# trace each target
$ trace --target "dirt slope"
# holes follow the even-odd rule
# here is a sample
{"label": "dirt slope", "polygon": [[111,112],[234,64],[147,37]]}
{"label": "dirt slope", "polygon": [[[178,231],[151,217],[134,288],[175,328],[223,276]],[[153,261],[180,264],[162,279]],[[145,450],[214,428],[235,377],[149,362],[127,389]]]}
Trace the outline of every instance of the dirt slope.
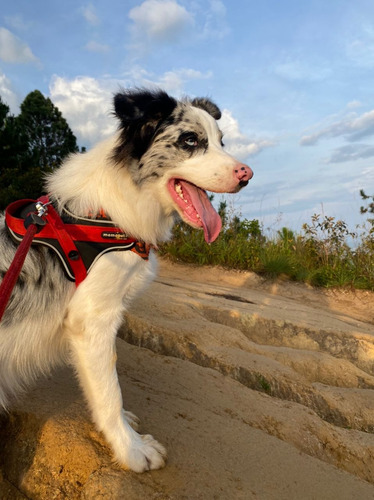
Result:
{"label": "dirt slope", "polygon": [[370,293],[324,292],[288,282],[268,283],[251,274],[173,265],[162,261],[159,278],[135,304],[126,316],[118,341],[118,370],[126,407],[142,419],[141,431],[152,434],[168,448],[169,457],[166,469],[140,475],[124,471],[112,464],[110,453],[102,438],[93,428],[75,380],[68,367],[41,381],[0,422],[0,499],[227,499],[374,499],[374,340],[373,336],[374,298]]}

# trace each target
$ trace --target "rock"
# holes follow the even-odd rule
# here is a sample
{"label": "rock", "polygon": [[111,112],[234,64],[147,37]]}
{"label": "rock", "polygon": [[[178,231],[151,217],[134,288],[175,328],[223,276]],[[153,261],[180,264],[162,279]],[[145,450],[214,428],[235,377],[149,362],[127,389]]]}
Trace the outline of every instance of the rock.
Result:
{"label": "rock", "polygon": [[[126,409],[141,417],[141,432],[151,434],[168,448],[167,468],[139,475],[122,469],[112,463],[111,454],[103,438],[93,427],[75,379],[69,368],[59,370],[51,377],[40,380],[0,421],[0,499],[5,499],[215,499],[328,499],[374,498],[374,394],[372,325],[366,321],[364,307],[355,298],[317,291],[283,282],[276,287],[247,273],[234,273],[171,265],[163,261],[159,278],[128,312],[118,340],[118,371]],[[365,299],[372,306],[374,298],[366,293]]]}

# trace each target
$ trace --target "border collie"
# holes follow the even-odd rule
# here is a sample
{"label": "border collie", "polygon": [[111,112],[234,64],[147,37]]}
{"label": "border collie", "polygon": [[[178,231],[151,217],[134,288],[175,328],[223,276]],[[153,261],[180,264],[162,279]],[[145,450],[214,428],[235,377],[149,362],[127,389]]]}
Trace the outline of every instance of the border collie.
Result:
{"label": "border collie", "polygon": [[[154,246],[170,237],[172,227],[178,214],[189,225],[203,230],[208,244],[216,240],[221,228],[221,220],[209,201],[206,190],[217,193],[235,193],[248,184],[253,174],[250,168],[236,160],[223,149],[222,134],[216,121],[221,115],[219,108],[209,99],[201,98],[177,100],[160,90],[133,89],[120,91],[114,98],[114,112],[119,121],[118,132],[86,153],[72,155],[47,178],[46,189],[55,209],[60,215],[65,210],[79,218],[97,218],[103,211],[116,227],[145,244]],[[73,366],[96,425],[111,446],[115,459],[123,467],[138,472],[164,467],[167,451],[150,435],[141,435],[136,432],[138,420],[131,412],[124,411],[116,369],[115,339],[125,311],[131,302],[154,278],[157,268],[155,253],[151,249],[148,260],[130,251],[113,251],[104,253],[95,261],[85,279],[77,286],[67,278],[58,257],[50,247],[32,244],[0,325],[0,407],[9,408],[13,398],[41,373],[48,373],[53,366],[66,361]],[[17,244],[0,217],[0,275],[4,276],[13,258]]]}

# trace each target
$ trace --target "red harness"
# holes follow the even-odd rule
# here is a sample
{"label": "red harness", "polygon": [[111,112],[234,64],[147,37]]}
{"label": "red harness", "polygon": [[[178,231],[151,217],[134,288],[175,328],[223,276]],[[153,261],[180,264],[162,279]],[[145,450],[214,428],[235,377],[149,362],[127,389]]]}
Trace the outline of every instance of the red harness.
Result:
{"label": "red harness", "polygon": [[[75,282],[77,287],[85,279],[92,266],[101,255],[110,251],[120,251],[129,250],[134,252],[142,258],[148,261],[150,246],[127,235],[103,214],[96,218],[84,218],[76,216],[64,208],[61,217],[45,195],[37,200],[44,205],[48,204],[46,214],[42,217],[46,223],[34,236],[32,243],[45,245],[53,249],[59,257],[68,279]],[[28,214],[35,212],[35,200],[19,200],[11,204],[6,208],[5,217],[5,223],[11,235],[17,242],[21,242],[26,232],[25,219]]]}

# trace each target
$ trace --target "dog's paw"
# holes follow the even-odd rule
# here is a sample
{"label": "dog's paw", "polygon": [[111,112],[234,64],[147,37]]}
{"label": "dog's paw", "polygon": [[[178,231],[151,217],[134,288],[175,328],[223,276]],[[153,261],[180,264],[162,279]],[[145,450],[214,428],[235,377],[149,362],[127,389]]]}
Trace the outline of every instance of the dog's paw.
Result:
{"label": "dog's paw", "polygon": [[139,428],[140,423],[140,419],[135,415],[131,412],[127,411],[126,412],[123,408],[122,413],[122,414],[127,423],[135,430],[137,431]]}
{"label": "dog's paw", "polygon": [[161,468],[165,466],[167,455],[166,449],[150,435],[139,435],[139,438],[127,452],[124,466],[136,472],[141,473],[147,471]]}

